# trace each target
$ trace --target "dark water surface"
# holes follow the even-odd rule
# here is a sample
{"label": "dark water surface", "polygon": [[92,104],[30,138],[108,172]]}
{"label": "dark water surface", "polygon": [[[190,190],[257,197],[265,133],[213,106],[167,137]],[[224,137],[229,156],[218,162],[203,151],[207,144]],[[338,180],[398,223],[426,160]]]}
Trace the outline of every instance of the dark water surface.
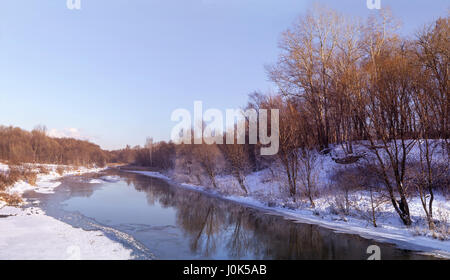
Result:
{"label": "dark water surface", "polygon": [[[136,174],[109,170],[99,174],[81,176],[65,177],[54,194],[27,193],[28,198],[40,200],[40,206],[50,215],[75,226],[89,230],[100,229],[109,237],[122,243],[132,249],[136,258],[145,259],[367,259],[367,247],[374,244],[381,247],[381,259],[428,259],[433,258],[415,252],[398,249],[393,245],[375,242],[355,235],[339,233],[316,225],[304,224],[284,219],[283,217],[213,197],[206,194],[172,185],[165,181]],[[93,177],[106,176],[116,176],[119,180],[98,181],[102,183],[89,183]]]}

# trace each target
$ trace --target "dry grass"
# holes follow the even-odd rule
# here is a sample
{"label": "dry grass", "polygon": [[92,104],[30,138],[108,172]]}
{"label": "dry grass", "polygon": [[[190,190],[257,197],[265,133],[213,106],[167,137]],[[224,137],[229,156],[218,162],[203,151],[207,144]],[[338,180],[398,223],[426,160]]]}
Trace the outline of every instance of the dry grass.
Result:
{"label": "dry grass", "polygon": [[40,167],[39,165],[39,174],[41,174],[48,175],[50,173],[50,169],[49,169],[45,166],[41,165]]}
{"label": "dry grass", "polygon": [[37,177],[37,173],[30,170],[25,170],[22,174],[22,179],[32,186],[36,186]]}
{"label": "dry grass", "polygon": [[442,208],[438,205],[434,214],[434,220],[435,228],[432,230],[429,229],[427,223],[425,219],[421,219],[413,229],[412,227],[412,232],[414,236],[426,236],[443,241],[450,240],[450,226],[449,222],[450,220],[450,216],[447,212],[442,210]]}
{"label": "dry grass", "polygon": [[443,211],[442,211],[440,207],[438,207],[436,213],[435,213],[437,220],[438,221],[434,223],[436,227],[433,233],[433,237],[442,240],[450,240],[450,226],[449,221],[450,223],[450,217],[448,213]]}
{"label": "dry grass", "polygon": [[9,187],[13,185],[18,181],[20,180],[20,170],[17,168],[12,168],[10,167],[9,171],[6,173],[0,173],[0,191],[4,191],[5,190]]}
{"label": "dry grass", "polygon": [[7,175],[6,175],[2,173],[0,173],[0,191],[4,191],[9,184],[8,183],[8,179]]}
{"label": "dry grass", "polygon": [[56,170],[57,173],[61,176],[64,174],[65,170],[65,168],[61,166],[58,166]]}
{"label": "dry grass", "polygon": [[6,173],[0,173],[0,191],[4,191],[9,187],[13,186],[18,181],[22,180],[34,186],[36,185],[37,177],[37,173],[31,170],[30,168],[26,168],[18,166],[10,166],[9,171]]}
{"label": "dry grass", "polygon": [[2,192],[0,192],[0,200],[1,200],[5,201],[8,205],[12,206],[16,206],[20,205],[23,201],[21,197],[17,194],[9,194]]}

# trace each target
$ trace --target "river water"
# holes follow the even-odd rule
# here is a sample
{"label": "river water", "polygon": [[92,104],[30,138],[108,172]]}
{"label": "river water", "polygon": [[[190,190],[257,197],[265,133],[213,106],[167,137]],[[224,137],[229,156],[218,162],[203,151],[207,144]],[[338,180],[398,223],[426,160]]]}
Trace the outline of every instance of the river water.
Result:
{"label": "river water", "polygon": [[171,184],[163,180],[130,173],[108,170],[99,174],[64,177],[61,185],[53,194],[26,193],[26,197],[37,202],[50,215],[74,226],[89,230],[101,230],[110,238],[133,250],[135,259],[320,259],[367,259],[369,255],[365,252],[369,245],[378,245],[381,249],[381,259],[431,259],[431,256],[422,255],[416,252],[399,249],[393,245],[375,242],[352,234],[337,233],[332,230],[315,225],[305,224],[286,219],[278,215],[214,197],[210,195]]}

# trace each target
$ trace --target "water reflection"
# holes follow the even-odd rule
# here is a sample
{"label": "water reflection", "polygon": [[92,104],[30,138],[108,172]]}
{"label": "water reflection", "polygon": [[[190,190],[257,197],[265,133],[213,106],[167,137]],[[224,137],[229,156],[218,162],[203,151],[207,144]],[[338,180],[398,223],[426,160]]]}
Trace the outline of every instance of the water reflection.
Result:
{"label": "water reflection", "polygon": [[[352,235],[336,233],[330,230],[313,225],[301,224],[286,220],[279,216],[263,213],[257,210],[219,199],[194,191],[173,186],[164,181],[133,174],[121,174],[129,186],[146,194],[147,204],[152,205],[158,204],[165,208],[174,208],[176,212],[176,224],[189,244],[189,248],[193,256],[198,254],[203,258],[216,258],[224,255],[230,259],[367,259],[366,250],[368,246],[377,243]],[[415,254],[384,244],[378,244],[381,248],[383,259],[421,259],[430,257]]]}
{"label": "water reflection", "polygon": [[[287,220],[282,217],[220,199],[198,192],[171,185],[165,181],[136,174],[109,170],[103,174],[92,174],[87,177],[66,177],[54,195],[29,193],[27,197],[41,200],[41,205],[48,214],[85,229],[113,229],[131,236],[134,241],[132,246],[143,248],[138,255],[145,259],[149,256],[165,259],[367,259],[366,249],[369,245],[376,244],[380,246],[383,259],[427,259],[432,258],[403,250],[387,244],[380,244],[354,235],[340,234],[318,226],[298,223]],[[100,184],[89,184],[90,179],[104,175],[118,175],[123,180],[116,182],[107,182]],[[125,237],[116,239],[124,243],[131,238]]]}

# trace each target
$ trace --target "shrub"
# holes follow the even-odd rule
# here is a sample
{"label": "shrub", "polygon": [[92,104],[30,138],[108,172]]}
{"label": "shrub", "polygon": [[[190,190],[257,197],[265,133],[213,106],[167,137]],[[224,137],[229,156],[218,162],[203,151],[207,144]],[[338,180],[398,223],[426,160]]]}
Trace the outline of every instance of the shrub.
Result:
{"label": "shrub", "polygon": [[2,173],[0,173],[0,191],[4,191],[8,185],[7,184],[8,179],[6,174]]}
{"label": "shrub", "polygon": [[10,166],[9,171],[6,173],[0,173],[0,191],[3,191],[7,188],[14,185],[17,182],[21,180],[25,181],[31,185],[35,186],[36,185],[37,177],[37,173],[33,171],[29,168],[24,168],[16,166]]}
{"label": "shrub", "polygon": [[362,184],[364,180],[364,170],[354,166],[347,166],[334,170],[330,178],[332,183],[331,186],[335,199],[330,203],[332,206],[334,212],[348,215],[350,210],[351,204],[351,193],[362,188]]}
{"label": "shrub", "polygon": [[50,173],[50,170],[45,166],[41,165],[40,167],[39,165],[39,173],[42,174],[46,175]]}
{"label": "shrub", "polygon": [[15,206],[17,206],[23,202],[22,198],[17,194],[9,194],[2,192],[0,192],[0,200],[1,200],[5,201],[8,205]]}
{"label": "shrub", "polygon": [[448,213],[444,211],[440,210],[443,208],[440,204],[436,212],[437,220],[435,221],[436,227],[434,230],[433,235],[434,238],[444,241],[446,240],[450,240],[450,223],[449,225],[450,218]]}
{"label": "shrub", "polygon": [[22,176],[23,180],[27,182],[29,184],[33,186],[37,185],[36,184],[37,178],[37,173],[29,170],[25,170],[27,171],[24,171]]}
{"label": "shrub", "polygon": [[21,168],[16,166],[10,166],[8,174],[8,179],[9,185],[12,185],[18,181],[22,179],[22,172],[23,172]]}
{"label": "shrub", "polygon": [[56,170],[57,173],[61,176],[64,174],[65,170],[65,168],[61,166],[58,166]]}
{"label": "shrub", "polygon": [[15,167],[10,167],[8,172],[6,173],[0,173],[0,191],[5,190],[6,190],[6,188],[11,186],[21,179],[21,172],[19,168]]}

